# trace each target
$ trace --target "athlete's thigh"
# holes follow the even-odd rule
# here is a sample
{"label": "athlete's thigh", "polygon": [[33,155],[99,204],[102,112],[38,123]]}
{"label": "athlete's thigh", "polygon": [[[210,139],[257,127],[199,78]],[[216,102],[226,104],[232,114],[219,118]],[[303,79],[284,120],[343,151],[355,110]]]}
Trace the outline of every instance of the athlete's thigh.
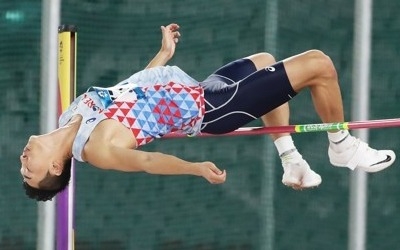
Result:
{"label": "athlete's thigh", "polygon": [[283,62],[279,63],[255,72],[244,79],[234,84],[230,85],[222,91],[205,91],[206,107],[206,113],[203,122],[203,132],[212,133],[224,133],[232,131],[258,118],[286,102],[296,95],[296,93],[291,86],[284,67]]}
{"label": "athlete's thigh", "polygon": [[318,50],[310,50],[303,53],[287,58],[283,60],[287,74],[293,88],[296,92],[300,92],[303,88],[317,84],[321,83],[321,78],[335,76],[336,78],[336,72],[333,63],[329,57],[322,52]]}

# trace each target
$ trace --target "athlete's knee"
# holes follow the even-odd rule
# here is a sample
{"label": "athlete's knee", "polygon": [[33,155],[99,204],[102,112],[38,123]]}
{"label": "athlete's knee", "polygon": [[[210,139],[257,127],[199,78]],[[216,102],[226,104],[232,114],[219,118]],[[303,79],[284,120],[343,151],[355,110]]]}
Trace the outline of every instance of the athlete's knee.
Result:
{"label": "athlete's knee", "polygon": [[262,52],[246,57],[246,58],[250,59],[254,64],[256,66],[257,70],[267,67],[275,63],[276,61],[273,55],[270,54],[266,52]]}
{"label": "athlete's knee", "polygon": [[276,62],[275,57],[271,54],[266,52],[262,52],[257,54],[256,54],[261,60],[269,64],[272,64]]}
{"label": "athlete's knee", "polygon": [[304,53],[304,54],[307,58],[307,62],[309,67],[310,67],[311,72],[316,76],[314,77],[329,79],[336,79],[337,77],[337,73],[334,65],[333,62],[330,57],[321,51],[319,50],[310,50]]}

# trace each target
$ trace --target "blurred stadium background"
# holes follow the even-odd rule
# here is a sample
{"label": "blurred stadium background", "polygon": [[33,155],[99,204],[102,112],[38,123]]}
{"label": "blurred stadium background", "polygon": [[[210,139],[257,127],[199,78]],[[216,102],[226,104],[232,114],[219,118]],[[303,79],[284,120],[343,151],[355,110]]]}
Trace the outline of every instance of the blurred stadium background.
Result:
{"label": "blurred stadium background", "polygon": [[[327,157],[327,142],[325,133],[293,135],[300,150],[315,170],[323,176],[323,183],[319,188],[303,191],[295,191],[285,187],[280,183],[282,172],[280,163],[268,137],[195,138],[162,140],[149,145],[144,149],[172,153],[189,160],[211,160],[229,171],[227,184],[214,186],[199,178],[183,176],[167,177],[99,171],[84,164],[77,165],[76,198],[76,250],[103,249],[112,250],[141,249],[169,250],[176,249],[198,250],[297,249],[347,249],[349,237],[349,170],[332,168]],[[109,86],[143,68],[159,49],[161,35],[159,27],[172,22],[180,23],[182,36],[175,56],[170,63],[178,65],[197,79],[202,79],[218,67],[231,60],[261,51],[272,52],[278,60],[309,49],[320,49],[330,55],[337,67],[342,88],[347,120],[351,119],[354,19],[354,2],[346,0],[259,1],[219,0],[188,1],[168,0],[63,0],[61,11],[61,23],[77,25],[78,29],[78,66],[77,74],[78,94],[92,85]],[[0,85],[2,89],[0,123],[0,165],[0,250],[36,250],[37,236],[37,204],[26,198],[22,190],[19,172],[19,155],[29,135],[39,133],[41,29],[42,2],[38,0],[0,0]],[[371,98],[370,119],[399,117],[400,84],[399,61],[400,1],[374,1],[371,61]],[[368,175],[367,230],[366,250],[397,249],[400,242],[398,235],[400,229],[399,162],[384,172]],[[313,111],[308,92],[304,92],[292,101],[292,124],[320,122]],[[370,144],[378,148],[387,147],[400,151],[398,128],[370,130]]]}

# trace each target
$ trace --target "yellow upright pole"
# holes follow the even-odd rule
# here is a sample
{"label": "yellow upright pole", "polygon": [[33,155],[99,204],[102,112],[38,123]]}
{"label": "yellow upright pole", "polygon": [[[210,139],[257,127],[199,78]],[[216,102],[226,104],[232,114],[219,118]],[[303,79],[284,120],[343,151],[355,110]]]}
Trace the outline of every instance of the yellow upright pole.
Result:
{"label": "yellow upright pole", "polygon": [[[60,115],[67,109],[70,104],[76,97],[76,50],[77,36],[76,27],[72,25],[60,25],[58,30],[59,34],[58,68],[58,76],[59,96],[58,111]],[[56,244],[57,250],[73,250],[74,248],[74,200],[75,175],[74,166],[74,162],[72,159],[71,166],[71,180],[69,186],[62,192],[57,195],[56,214]]]}

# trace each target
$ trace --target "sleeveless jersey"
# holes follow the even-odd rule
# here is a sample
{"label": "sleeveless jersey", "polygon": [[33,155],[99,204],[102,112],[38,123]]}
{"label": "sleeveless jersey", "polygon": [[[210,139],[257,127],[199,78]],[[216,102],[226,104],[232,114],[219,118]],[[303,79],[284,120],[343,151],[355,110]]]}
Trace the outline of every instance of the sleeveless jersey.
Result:
{"label": "sleeveless jersey", "polygon": [[195,135],[199,133],[205,110],[203,88],[194,84],[185,84],[173,82],[155,83],[151,84],[147,83],[140,87],[138,84],[127,81],[110,88],[92,87],[85,93],[77,98],[70,106],[67,111],[63,113],[59,120],[60,126],[65,125],[71,118],[74,114],[80,114],[83,118],[81,124],[74,142],[72,151],[75,159],[82,161],[81,154],[83,148],[95,126],[104,119],[113,119],[118,121],[131,130],[137,142],[137,147],[150,142],[155,138],[159,138],[166,134],[173,132],[181,132],[190,135]]}

